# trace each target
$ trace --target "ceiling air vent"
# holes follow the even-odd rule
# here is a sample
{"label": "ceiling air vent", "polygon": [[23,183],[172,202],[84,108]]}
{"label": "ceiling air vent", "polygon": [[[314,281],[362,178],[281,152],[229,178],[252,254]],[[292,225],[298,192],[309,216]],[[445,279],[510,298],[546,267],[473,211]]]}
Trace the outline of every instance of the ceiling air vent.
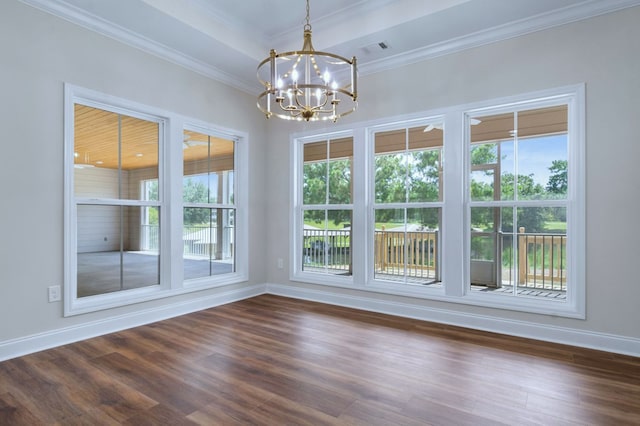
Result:
{"label": "ceiling air vent", "polygon": [[362,52],[367,55],[379,52],[386,50],[390,48],[389,43],[386,41],[379,41],[381,42],[376,42],[365,46],[361,48]]}

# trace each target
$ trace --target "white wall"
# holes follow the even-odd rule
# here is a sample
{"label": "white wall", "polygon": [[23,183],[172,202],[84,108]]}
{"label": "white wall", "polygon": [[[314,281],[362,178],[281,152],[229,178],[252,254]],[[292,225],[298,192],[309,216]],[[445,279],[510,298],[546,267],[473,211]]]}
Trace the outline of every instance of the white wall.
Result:
{"label": "white wall", "polygon": [[[267,253],[268,280],[278,292],[363,307],[378,306],[391,312],[439,320],[456,319],[485,329],[503,323],[501,331],[510,330],[515,334],[528,328],[537,331],[529,334],[554,340],[573,331],[580,337],[569,341],[590,346],[589,339],[618,341],[620,351],[640,355],[640,271],[638,264],[640,193],[638,189],[638,168],[640,153],[638,133],[640,57],[638,43],[640,39],[640,6],[614,13],[438,58],[391,71],[362,77],[359,83],[359,110],[338,124],[341,129],[354,121],[365,121],[586,82],[587,103],[586,108],[586,183],[587,259],[586,270],[587,320],[577,320],[433,301],[419,300],[290,282],[287,265],[281,270],[276,267],[276,258],[288,259],[288,239],[279,235],[290,232],[289,213],[291,207],[289,195],[289,127],[269,122],[268,179],[269,245]],[[322,128],[312,123],[296,128],[298,132]]]}
{"label": "white wall", "polygon": [[[263,238],[251,237],[249,282],[105,311],[64,318],[62,303],[47,303],[47,286],[63,284],[63,87],[65,82],[174,112],[249,134],[249,188],[250,236],[260,235],[266,223],[262,214],[265,200],[265,120],[256,108],[253,97],[212,80],[13,0],[3,0],[0,4],[0,201],[0,355],[4,344],[13,343],[28,352],[29,346],[20,346],[22,339],[116,319],[125,327],[128,323],[123,319],[135,312],[147,312],[156,308],[168,316],[197,300],[212,300],[235,289],[243,290],[263,282],[265,275]],[[98,333],[100,327],[94,327],[87,332]]]}

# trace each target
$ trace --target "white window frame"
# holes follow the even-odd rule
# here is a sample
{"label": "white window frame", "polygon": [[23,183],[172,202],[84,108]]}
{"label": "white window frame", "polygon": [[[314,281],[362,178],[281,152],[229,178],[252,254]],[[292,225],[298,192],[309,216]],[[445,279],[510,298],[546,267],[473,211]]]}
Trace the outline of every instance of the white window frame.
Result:
{"label": "white window frame", "polygon": [[304,165],[304,146],[309,143],[320,142],[349,137],[353,138],[353,145],[354,153],[353,160],[353,171],[351,184],[353,189],[353,196],[350,204],[331,204],[313,205],[317,208],[324,210],[339,210],[350,209],[352,213],[352,230],[355,234],[360,227],[354,208],[355,204],[356,185],[360,184],[357,178],[359,166],[355,162],[356,139],[352,131],[324,133],[308,137],[292,138],[293,149],[296,155],[292,156],[292,168],[294,179],[292,179],[293,207],[291,219],[294,225],[291,235],[292,241],[291,245],[290,258],[292,262],[291,279],[301,281],[319,284],[351,287],[356,282],[354,278],[356,266],[361,261],[355,257],[356,251],[351,240],[351,258],[353,273],[347,276],[305,271],[302,269],[303,255],[303,234],[305,206],[303,202],[303,195],[302,186],[295,183],[302,182]]}
{"label": "white window frame", "polygon": [[[235,216],[247,211],[246,207],[240,211],[239,206],[241,202],[246,205],[247,199],[245,194],[239,194],[239,188],[241,192],[246,193],[247,184],[246,177],[243,181],[243,186],[238,186],[242,174],[239,170],[242,164],[241,154],[243,151],[240,143],[241,139],[236,133],[229,131],[224,131],[217,127],[193,120],[184,121],[183,129],[229,140],[234,141],[234,172],[233,185],[234,203],[184,203],[182,197],[182,183],[184,178],[182,161],[180,166],[181,184],[179,200],[182,208],[189,207],[200,207],[210,209],[234,209],[234,223],[235,241],[242,242],[241,248],[235,243],[234,252],[235,271],[230,273],[197,278],[185,281],[183,276],[183,267],[181,269],[179,282],[184,282],[185,288],[197,290],[212,287],[212,281],[215,281],[215,286],[237,283],[239,271],[243,271],[244,281],[248,275],[248,264],[245,260],[248,254],[248,217],[245,213],[241,222],[245,225],[243,230],[236,226]],[[181,208],[180,216],[182,219],[183,215]]]}
{"label": "white window frame", "polygon": [[[442,265],[439,265],[441,276],[440,284],[426,286],[376,279],[374,272],[374,246],[375,210],[382,208],[394,209],[399,208],[441,208],[440,240],[444,241],[442,237],[444,232],[444,210],[446,194],[445,181],[444,176],[440,183],[443,194],[443,199],[439,201],[419,202],[407,202],[380,204],[375,202],[375,134],[382,132],[419,127],[426,127],[432,124],[444,124],[444,115],[432,115],[425,118],[404,120],[399,122],[395,121],[391,123],[373,126],[368,129],[367,137],[368,154],[367,158],[369,174],[367,176],[369,187],[367,202],[368,224],[366,233],[367,239],[367,248],[366,253],[368,258],[367,279],[367,288],[373,290],[411,296],[426,297],[440,297],[444,294],[445,288],[442,284]],[[442,158],[444,164],[445,162],[447,148],[443,136]],[[443,254],[441,250],[438,258],[443,259]],[[446,167],[442,169],[446,171]]]}
{"label": "white window frame", "polygon": [[[434,110],[369,122],[355,123],[334,133],[307,132],[291,135],[291,165],[293,172],[291,183],[292,211],[290,219],[293,226],[290,243],[292,264],[289,279],[296,281],[462,304],[581,319],[585,319],[585,231],[585,90],[584,83]],[[503,109],[510,112],[515,108],[525,109],[560,103],[568,105],[568,172],[569,190],[566,201],[567,210],[568,258],[569,275],[566,300],[562,302],[540,298],[527,298],[479,294],[470,290],[469,266],[470,252],[470,163],[468,125],[469,118]],[[443,165],[443,201],[427,204],[442,207],[441,240],[441,286],[423,287],[373,280],[373,230],[375,226],[374,213],[374,133],[433,122],[444,122]],[[302,219],[301,215],[303,144],[337,135],[354,135],[353,216],[365,220],[353,221],[355,238],[351,243],[352,248],[353,274],[349,279],[327,275],[304,273],[300,265]]]}
{"label": "white window frame", "polygon": [[[585,166],[584,139],[585,135],[584,84],[503,99],[502,102],[487,102],[468,109],[464,112],[465,131],[464,140],[465,165],[466,171],[464,175],[465,201],[464,211],[465,215],[465,278],[464,297],[468,302],[476,305],[584,319],[586,315],[585,310],[585,234],[586,230],[585,217]],[[549,201],[543,200],[502,201],[488,202],[470,200],[470,177],[471,163],[469,146],[470,142],[469,120],[484,115],[517,112],[560,105],[568,105],[568,156],[568,191],[566,199]],[[542,298],[519,297],[470,291],[470,253],[471,207],[532,207],[561,206],[567,208],[567,265],[570,271],[567,283],[567,296],[564,302]]]}
{"label": "white window frame", "polygon": [[[70,316],[184,294],[195,291],[243,282],[248,280],[248,186],[247,164],[248,160],[248,134],[194,119],[171,112],[67,83],[64,87],[64,303],[64,316]],[[115,200],[117,205],[150,206],[159,206],[161,210],[160,220],[161,238],[159,251],[160,257],[160,285],[77,298],[77,225],[76,206],[83,201],[74,195],[74,107],[76,103],[157,122],[160,126],[159,161],[158,173],[159,189],[159,201],[127,200]],[[234,273],[209,277],[193,283],[184,283],[183,278],[182,253],[182,152],[183,132],[184,128],[197,128],[215,135],[225,135],[236,142],[234,168],[235,180],[236,268]],[[85,200],[91,204],[113,205],[112,200]]]}

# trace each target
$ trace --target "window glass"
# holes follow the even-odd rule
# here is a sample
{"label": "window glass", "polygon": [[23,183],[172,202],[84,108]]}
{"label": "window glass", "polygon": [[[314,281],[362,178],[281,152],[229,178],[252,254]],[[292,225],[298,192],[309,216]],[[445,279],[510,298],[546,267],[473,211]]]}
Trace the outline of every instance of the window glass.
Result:
{"label": "window glass", "polygon": [[139,189],[140,178],[158,178],[159,127],[158,123],[75,103],[74,142],[73,150],[74,154],[75,193],[77,197],[141,200],[143,196]]}
{"label": "window glass", "polygon": [[440,215],[440,208],[409,208],[405,209],[375,209],[375,215],[376,225],[374,233],[374,277],[381,280],[412,284],[430,284],[439,281],[438,260],[438,246]]}
{"label": "window glass", "polygon": [[352,235],[351,228],[351,210],[306,210],[304,216],[302,269],[303,271],[338,275],[351,275],[351,239]]}
{"label": "window glass", "polygon": [[[71,85],[65,83],[65,144],[64,315],[68,316],[156,299],[169,295],[246,281],[248,272],[246,193],[236,189],[247,184],[246,175],[237,173],[239,161],[245,162],[247,154],[246,137],[215,130],[215,125],[193,122],[181,115]],[[181,134],[168,131],[176,128],[186,129]],[[183,256],[172,256],[176,249],[183,251]]]}
{"label": "window glass", "polygon": [[476,117],[470,125],[471,145],[470,149],[471,167],[471,200],[476,201],[498,199],[507,201],[524,200],[565,199],[567,189],[568,147],[568,110],[566,105]]}
{"label": "window glass", "polygon": [[[472,289],[496,294],[565,300],[567,276],[567,209],[565,203],[568,187],[568,105],[549,106],[551,107],[525,109],[507,113],[474,117],[469,125],[471,166],[470,173],[471,228],[470,233],[470,281]],[[499,206],[474,206],[473,202],[493,203],[502,202]]]}
{"label": "window glass", "polygon": [[158,180],[160,135],[160,122],[156,122],[77,103],[74,106],[73,169],[74,195],[79,201],[76,206],[76,269],[75,296],[79,298],[151,286],[160,284],[159,225],[160,212]]}
{"label": "window glass", "polygon": [[301,271],[334,275],[350,276],[352,271],[351,229],[352,223],[352,179],[353,137],[345,137],[305,143],[303,150],[302,200],[305,207],[302,214],[302,254]]}
{"label": "window glass", "polygon": [[373,278],[380,280],[410,284],[432,284],[440,281],[439,264],[439,243],[441,224],[441,207],[430,205],[443,199],[442,168],[443,127],[442,122],[426,125],[375,133],[374,181],[375,205],[374,248]]}
{"label": "window glass", "polygon": [[[149,247],[147,242],[143,241],[143,235],[147,234],[141,224],[142,208],[118,205],[78,205],[77,210],[77,297],[79,298],[155,285],[160,284],[159,273],[160,258],[157,246]],[[160,213],[158,208],[151,208],[151,214],[158,218]]]}
{"label": "window glass", "polygon": [[183,134],[182,148],[183,156],[183,229],[183,257],[184,279],[193,279],[235,272],[235,230],[234,185],[235,147],[234,141],[191,130],[185,130]]}

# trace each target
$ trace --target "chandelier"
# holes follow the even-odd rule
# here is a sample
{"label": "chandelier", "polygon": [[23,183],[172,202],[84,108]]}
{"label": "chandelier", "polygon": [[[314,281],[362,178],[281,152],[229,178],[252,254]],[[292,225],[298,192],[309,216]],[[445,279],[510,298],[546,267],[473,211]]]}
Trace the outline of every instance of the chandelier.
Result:
{"label": "chandelier", "polygon": [[298,51],[291,51],[277,54],[274,49],[270,49],[270,55],[258,65],[257,76],[264,89],[258,96],[257,106],[268,118],[275,116],[283,119],[303,121],[335,120],[356,110],[357,106],[357,69],[355,56],[350,60],[332,53],[315,51],[312,45],[309,9],[309,0],[306,0],[306,23],[304,27],[304,39],[302,49]]}

